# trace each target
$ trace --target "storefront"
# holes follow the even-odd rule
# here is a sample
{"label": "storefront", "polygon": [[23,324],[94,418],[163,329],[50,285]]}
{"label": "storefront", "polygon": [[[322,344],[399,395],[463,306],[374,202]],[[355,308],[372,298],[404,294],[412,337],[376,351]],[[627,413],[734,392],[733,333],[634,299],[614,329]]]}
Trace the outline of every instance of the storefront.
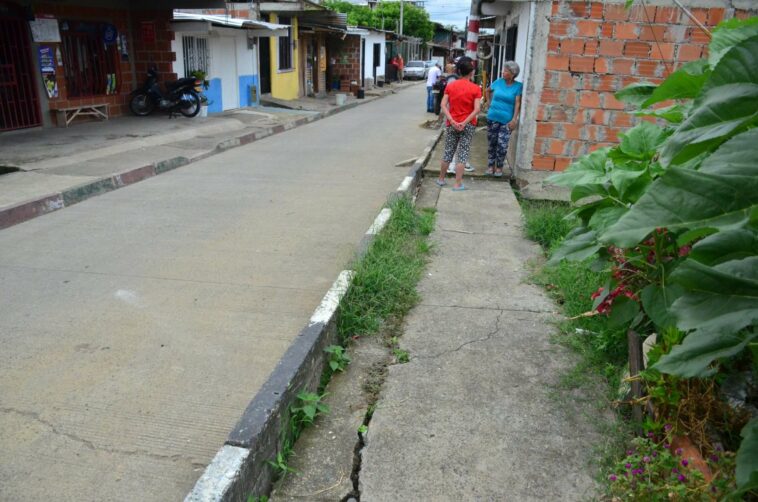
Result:
{"label": "storefront", "polygon": [[0,132],[42,126],[66,125],[69,120],[78,120],[83,114],[105,119],[127,113],[129,95],[142,81],[149,67],[155,67],[163,80],[175,78],[172,67],[175,56],[171,46],[174,34],[169,30],[173,7],[218,6],[219,0],[155,0],[147,3],[140,0],[92,1],[82,5],[74,3],[42,3],[20,0],[14,2],[0,0]]}

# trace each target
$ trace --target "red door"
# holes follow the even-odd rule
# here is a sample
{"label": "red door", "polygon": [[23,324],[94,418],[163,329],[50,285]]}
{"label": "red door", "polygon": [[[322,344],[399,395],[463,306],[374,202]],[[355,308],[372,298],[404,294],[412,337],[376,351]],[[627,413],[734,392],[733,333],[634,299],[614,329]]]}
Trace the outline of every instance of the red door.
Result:
{"label": "red door", "polygon": [[32,127],[41,125],[39,101],[35,84],[36,75],[31,62],[30,38],[26,21],[6,4],[0,3],[0,131]]}

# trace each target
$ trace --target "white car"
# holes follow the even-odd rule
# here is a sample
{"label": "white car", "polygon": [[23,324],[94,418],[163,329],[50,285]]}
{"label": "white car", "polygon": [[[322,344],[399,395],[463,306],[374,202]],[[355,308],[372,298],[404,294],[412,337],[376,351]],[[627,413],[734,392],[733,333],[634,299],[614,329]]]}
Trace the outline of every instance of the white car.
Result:
{"label": "white car", "polygon": [[407,63],[404,69],[404,79],[417,79],[422,80],[427,78],[428,68],[424,61],[411,61]]}

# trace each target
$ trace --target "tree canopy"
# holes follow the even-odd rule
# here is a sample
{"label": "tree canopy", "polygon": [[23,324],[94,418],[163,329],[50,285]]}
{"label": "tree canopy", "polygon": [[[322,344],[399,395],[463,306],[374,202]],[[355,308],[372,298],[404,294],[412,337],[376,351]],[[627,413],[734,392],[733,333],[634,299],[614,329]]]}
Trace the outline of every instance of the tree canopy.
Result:
{"label": "tree canopy", "polygon": [[[351,25],[390,30],[395,30],[400,17],[400,3],[396,1],[386,2],[379,2],[373,10],[364,5],[357,5],[344,0],[327,0],[322,4],[329,9],[347,14],[347,22]],[[420,38],[426,41],[431,40],[434,34],[434,25],[430,19],[427,11],[410,3],[405,3],[403,15],[403,34]]]}

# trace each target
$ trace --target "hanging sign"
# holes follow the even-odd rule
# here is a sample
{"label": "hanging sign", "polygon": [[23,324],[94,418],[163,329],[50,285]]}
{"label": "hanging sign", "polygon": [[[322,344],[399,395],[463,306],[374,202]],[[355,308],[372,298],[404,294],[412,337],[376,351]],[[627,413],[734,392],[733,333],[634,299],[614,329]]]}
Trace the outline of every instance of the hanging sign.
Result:
{"label": "hanging sign", "polygon": [[56,68],[55,53],[52,47],[48,46],[41,46],[38,48],[39,66],[45,88],[49,98],[58,98],[58,89],[56,75]]}
{"label": "hanging sign", "polygon": [[155,22],[151,21],[142,21],[141,26],[142,42],[146,44],[151,44],[155,43],[156,39],[156,29]]}
{"label": "hanging sign", "polygon": [[30,29],[33,41],[43,43],[60,43],[61,41],[57,19],[46,17],[37,17],[37,18],[29,22]]}

